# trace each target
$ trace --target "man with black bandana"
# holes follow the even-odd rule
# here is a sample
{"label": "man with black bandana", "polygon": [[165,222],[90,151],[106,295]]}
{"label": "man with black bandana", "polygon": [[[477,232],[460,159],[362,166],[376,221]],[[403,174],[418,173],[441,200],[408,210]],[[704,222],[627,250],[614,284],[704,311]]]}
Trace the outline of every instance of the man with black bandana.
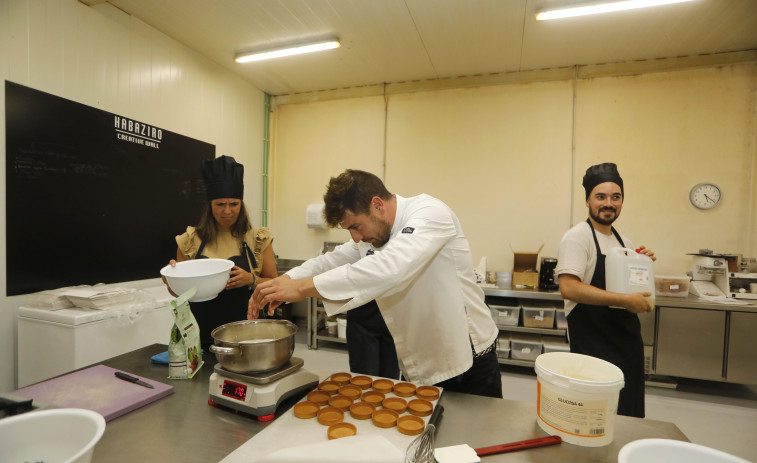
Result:
{"label": "man with black bandana", "polygon": [[[620,393],[617,414],[644,418],[645,413],[644,406],[644,353],[638,314],[653,310],[646,298],[652,294],[644,292],[629,294],[614,293],[605,290],[605,255],[614,247],[634,248],[630,240],[616,231],[612,225],[619,216],[624,200],[623,182],[614,163],[604,163],[589,167],[583,179],[589,218],[570,229],[562,238],[558,252],[558,263],[555,273],[558,277],[561,294],[565,301],[571,352],[583,354],[603,359],[619,367],[623,371],[625,384]],[[638,252],[656,260],[653,252],[641,245]]]}

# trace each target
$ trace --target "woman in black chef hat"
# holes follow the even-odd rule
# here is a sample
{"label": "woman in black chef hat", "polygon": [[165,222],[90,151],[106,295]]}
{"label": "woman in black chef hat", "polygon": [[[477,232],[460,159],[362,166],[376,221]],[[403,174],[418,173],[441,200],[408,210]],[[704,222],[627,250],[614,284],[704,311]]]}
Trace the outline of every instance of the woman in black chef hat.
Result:
{"label": "woman in black chef hat", "polygon": [[230,259],[234,264],[225,288],[215,299],[203,302],[190,302],[190,308],[200,328],[201,348],[206,349],[213,344],[211,333],[216,327],[247,318],[247,305],[256,284],[278,276],[270,231],[266,228],[256,228],[251,225],[243,200],[243,165],[237,163],[233,157],[221,156],[215,159],[203,161],[202,171],[207,193],[208,203],[196,227],[187,227],[186,232],[175,237],[178,245],[176,261],[206,258]]}

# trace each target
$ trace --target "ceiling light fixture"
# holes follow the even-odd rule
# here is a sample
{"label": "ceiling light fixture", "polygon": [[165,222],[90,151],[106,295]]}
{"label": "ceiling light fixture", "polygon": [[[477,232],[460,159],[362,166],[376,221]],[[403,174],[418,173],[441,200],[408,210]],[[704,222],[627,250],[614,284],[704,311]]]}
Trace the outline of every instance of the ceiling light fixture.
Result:
{"label": "ceiling light fixture", "polygon": [[570,6],[558,7],[540,10],[536,12],[536,20],[548,20],[612,12],[678,3],[692,1],[694,0],[624,0],[626,1],[582,3]]}
{"label": "ceiling light fixture", "polygon": [[315,42],[303,43],[272,49],[258,50],[239,53],[235,56],[235,61],[239,63],[244,63],[264,60],[307,53],[332,49],[340,47],[340,41],[336,38],[326,39]]}

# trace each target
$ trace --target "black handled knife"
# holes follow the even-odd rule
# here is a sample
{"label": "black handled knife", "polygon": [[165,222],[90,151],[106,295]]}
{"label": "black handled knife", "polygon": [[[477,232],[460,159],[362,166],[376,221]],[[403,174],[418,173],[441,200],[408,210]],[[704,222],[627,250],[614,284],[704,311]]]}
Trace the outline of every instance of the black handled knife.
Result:
{"label": "black handled knife", "polygon": [[135,383],[141,386],[149,388],[154,388],[154,386],[143,381],[138,378],[134,377],[122,372],[116,371],[115,376],[120,379],[130,382]]}

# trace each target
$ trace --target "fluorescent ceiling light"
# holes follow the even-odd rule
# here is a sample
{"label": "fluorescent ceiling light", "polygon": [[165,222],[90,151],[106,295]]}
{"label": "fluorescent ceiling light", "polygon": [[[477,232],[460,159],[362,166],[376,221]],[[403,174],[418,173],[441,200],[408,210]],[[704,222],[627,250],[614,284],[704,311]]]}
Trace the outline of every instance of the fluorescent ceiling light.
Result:
{"label": "fluorescent ceiling light", "polygon": [[662,5],[686,2],[694,0],[625,0],[623,1],[577,4],[570,6],[558,7],[540,10],[536,14],[536,20],[548,20],[612,12],[628,10]]}
{"label": "fluorescent ceiling light", "polygon": [[340,47],[340,43],[338,39],[333,38],[325,40],[301,44],[293,45],[286,47],[273,49],[261,50],[239,53],[235,57],[235,61],[239,63],[245,63],[301,54],[332,49]]}

